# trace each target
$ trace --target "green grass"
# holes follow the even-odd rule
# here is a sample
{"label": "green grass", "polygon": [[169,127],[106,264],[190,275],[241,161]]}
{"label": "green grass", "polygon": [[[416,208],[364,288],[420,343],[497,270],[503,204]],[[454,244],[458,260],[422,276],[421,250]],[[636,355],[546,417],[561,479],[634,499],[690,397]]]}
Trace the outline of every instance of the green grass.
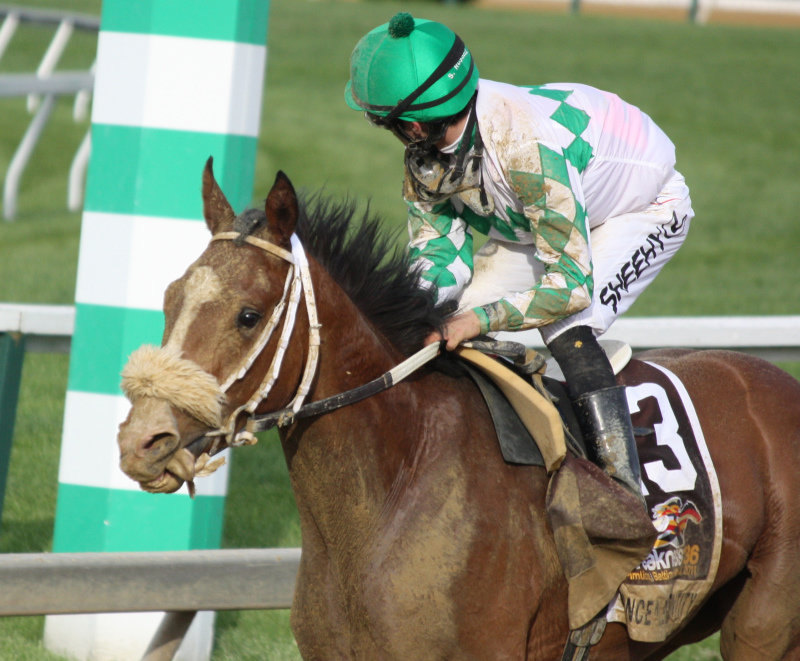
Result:
{"label": "green grass", "polygon": [[[613,90],[654,116],[676,143],[679,165],[691,188],[697,216],[686,245],[631,312],[640,315],[797,314],[800,297],[800,269],[797,264],[800,230],[795,208],[800,188],[800,115],[796,107],[800,94],[800,31],[676,23],[651,20],[496,11],[417,2],[414,12],[449,23],[470,45],[483,77],[519,83],[578,81]],[[402,228],[405,219],[401,200],[402,152],[394,137],[369,126],[342,102],[349,55],[358,37],[406,5],[393,2],[312,2],[305,0],[271,0],[269,55],[254,200],[263,199],[278,169],[283,169],[298,187],[368,200],[392,228]],[[66,170],[88,124],[71,120],[69,99],[61,100],[23,180],[17,221],[0,224],[0,301],[69,303],[73,302],[81,216],[66,212]],[[59,447],[68,357],[32,354],[26,357],[0,541],[1,552],[39,552],[51,549]],[[267,435],[257,447],[238,451],[233,462],[224,533],[225,547],[299,546],[299,530],[284,462],[277,443]],[[298,659],[285,612],[219,613],[214,660]],[[0,659],[54,659],[41,648],[42,617],[0,620]],[[0,171],[4,172],[29,119],[22,100],[1,100],[0,105]],[[36,28],[26,28],[0,64],[0,72],[32,71],[49,38]],[[93,59],[93,41],[82,36],[69,51],[64,68],[83,68]],[[719,659],[714,639],[672,655],[672,660]],[[77,11],[98,14],[100,0],[69,3]]]}

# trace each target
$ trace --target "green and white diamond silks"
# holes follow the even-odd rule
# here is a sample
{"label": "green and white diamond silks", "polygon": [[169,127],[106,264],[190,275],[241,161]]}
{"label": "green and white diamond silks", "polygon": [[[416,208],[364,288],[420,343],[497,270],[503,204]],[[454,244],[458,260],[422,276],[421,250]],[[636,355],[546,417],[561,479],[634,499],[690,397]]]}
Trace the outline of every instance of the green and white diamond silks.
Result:
{"label": "green and white diamond silks", "polygon": [[[478,195],[459,193],[435,206],[409,200],[409,222],[411,255],[422,270],[423,278],[437,288],[440,300],[458,297],[472,276],[471,228],[502,241],[535,243],[537,259],[544,265],[545,275],[527,291],[511,292],[500,300],[475,309],[481,321],[482,332],[525,329],[543,325],[580,311],[590,304],[593,286],[587,223],[579,177],[592,155],[592,146],[580,135],[590,122],[585,112],[568,104],[569,92],[532,87],[524,92],[539,97],[533,107],[523,106],[518,118],[509,113],[507,103],[493,113],[492,104],[496,99],[481,86],[478,117],[486,152],[482,162],[483,185],[488,201],[487,208],[476,204]],[[545,107],[547,114],[536,116]]]}
{"label": "green and white diamond silks", "polygon": [[518,227],[526,224],[536,247],[536,257],[544,267],[545,274],[532,288],[525,291],[512,293],[498,301],[476,309],[483,331],[514,330],[537,327],[568,316],[590,305],[593,288],[592,271],[585,209],[574,192],[569,171],[574,168],[563,153],[539,143],[529,149],[511,148],[508,153],[506,177],[522,205],[522,212],[507,207],[506,212],[511,222]]}
{"label": "green and white diamond silks", "polygon": [[467,225],[459,218],[449,200],[433,207],[429,213],[412,204],[409,205],[409,230],[410,236],[409,251],[415,267],[420,270],[423,281],[435,288],[439,303],[458,296],[470,279],[473,268],[473,237]]}

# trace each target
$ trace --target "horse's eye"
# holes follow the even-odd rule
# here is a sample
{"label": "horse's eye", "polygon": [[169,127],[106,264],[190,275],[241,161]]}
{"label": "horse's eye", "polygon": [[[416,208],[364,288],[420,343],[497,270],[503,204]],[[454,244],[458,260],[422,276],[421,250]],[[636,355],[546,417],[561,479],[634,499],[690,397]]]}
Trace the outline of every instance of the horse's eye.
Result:
{"label": "horse's eye", "polygon": [[258,324],[262,317],[261,313],[251,308],[243,308],[240,312],[237,319],[237,324],[240,328],[251,329],[255,327]]}

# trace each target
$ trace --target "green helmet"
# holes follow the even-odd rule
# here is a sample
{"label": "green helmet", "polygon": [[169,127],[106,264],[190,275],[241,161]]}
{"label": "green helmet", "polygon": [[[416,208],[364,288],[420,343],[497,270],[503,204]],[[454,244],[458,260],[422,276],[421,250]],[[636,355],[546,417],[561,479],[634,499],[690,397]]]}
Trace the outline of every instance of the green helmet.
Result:
{"label": "green helmet", "polygon": [[459,37],[443,24],[423,19],[415,19],[408,13],[402,12],[397,14],[388,22],[371,31],[358,42],[351,56],[350,77],[345,89],[345,100],[350,107],[392,120],[430,121],[455,115],[466,107],[477,88],[478,74],[470,52]]}

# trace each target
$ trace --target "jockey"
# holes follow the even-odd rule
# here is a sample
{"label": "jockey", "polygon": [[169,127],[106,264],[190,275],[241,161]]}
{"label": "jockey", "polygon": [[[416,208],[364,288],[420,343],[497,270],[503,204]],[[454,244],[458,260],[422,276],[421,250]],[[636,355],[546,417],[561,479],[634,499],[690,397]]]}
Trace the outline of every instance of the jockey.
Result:
{"label": "jockey", "polygon": [[[631,305],[683,243],[693,216],[688,188],[676,169],[674,144],[645,113],[611,93],[575,83],[520,86],[480,79],[471,52],[447,26],[402,12],[362,37],[352,53],[345,99],[350,108],[362,111],[371,123],[391,130],[405,146],[404,198],[407,204],[411,256],[424,284],[436,291],[439,301],[455,300],[459,310],[427,342],[445,341],[448,349],[481,334],[537,328],[563,373],[594,462],[643,502],[636,449],[624,387],[617,386],[611,365],[596,339]],[[473,255],[473,230],[488,236],[484,245]]]}

